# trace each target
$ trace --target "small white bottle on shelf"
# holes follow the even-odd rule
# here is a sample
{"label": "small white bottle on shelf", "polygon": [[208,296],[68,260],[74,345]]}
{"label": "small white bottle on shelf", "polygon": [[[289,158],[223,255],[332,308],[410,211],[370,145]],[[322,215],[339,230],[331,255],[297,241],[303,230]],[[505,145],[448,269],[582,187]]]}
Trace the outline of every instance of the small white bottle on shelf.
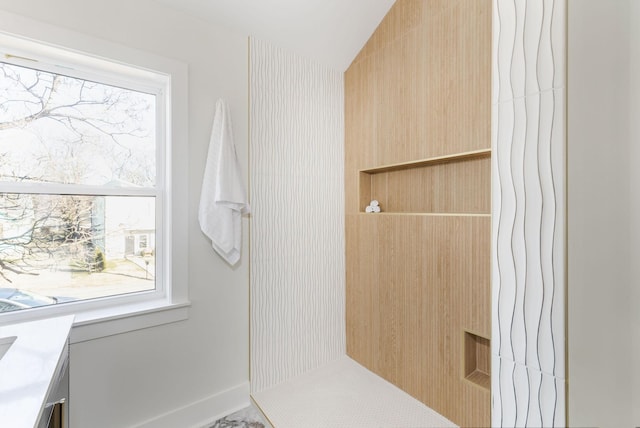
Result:
{"label": "small white bottle on shelf", "polygon": [[365,212],[368,213],[380,213],[381,211],[381,209],[378,201],[374,199],[370,203],[365,209]]}

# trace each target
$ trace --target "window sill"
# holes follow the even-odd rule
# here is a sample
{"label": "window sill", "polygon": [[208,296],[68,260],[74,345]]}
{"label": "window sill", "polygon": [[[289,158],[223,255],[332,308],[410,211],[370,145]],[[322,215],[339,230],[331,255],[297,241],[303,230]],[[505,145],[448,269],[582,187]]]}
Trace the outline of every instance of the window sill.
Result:
{"label": "window sill", "polygon": [[180,321],[187,319],[190,302],[174,303],[169,303],[165,300],[157,300],[85,311],[75,314],[75,319],[70,338],[70,344],[83,342],[109,336]]}
{"label": "window sill", "polygon": [[190,303],[185,300],[177,302],[169,302],[168,299],[158,298],[143,301],[124,303],[99,307],[81,307],[87,303],[73,307],[75,303],[34,308],[23,311],[17,311],[0,314],[0,326],[4,326],[68,315],[74,315],[74,322],[70,336],[70,343],[73,344],[171,323],[188,319]]}

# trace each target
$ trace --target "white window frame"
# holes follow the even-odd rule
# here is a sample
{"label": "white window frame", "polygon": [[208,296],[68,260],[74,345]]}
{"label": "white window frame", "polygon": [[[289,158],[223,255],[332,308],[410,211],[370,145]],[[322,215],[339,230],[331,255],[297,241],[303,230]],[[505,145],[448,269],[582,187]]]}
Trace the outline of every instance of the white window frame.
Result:
{"label": "white window frame", "polygon": [[[127,189],[127,193],[156,197],[156,232],[157,264],[156,289],[152,291],[85,300],[0,314],[0,325],[71,314],[76,315],[70,341],[74,343],[182,320],[188,318],[187,229],[187,66],[183,63],[40,23],[0,11],[0,54],[5,62],[140,91],[156,94],[157,120],[157,144],[156,185],[154,190]],[[77,185],[47,186],[46,193],[61,194],[96,194],[96,187]],[[0,183],[0,193],[40,193],[37,183],[6,183]],[[122,189],[100,187],[99,194],[122,195]],[[5,28],[4,23],[13,21],[15,28]],[[2,19],[9,14],[13,20]]]}

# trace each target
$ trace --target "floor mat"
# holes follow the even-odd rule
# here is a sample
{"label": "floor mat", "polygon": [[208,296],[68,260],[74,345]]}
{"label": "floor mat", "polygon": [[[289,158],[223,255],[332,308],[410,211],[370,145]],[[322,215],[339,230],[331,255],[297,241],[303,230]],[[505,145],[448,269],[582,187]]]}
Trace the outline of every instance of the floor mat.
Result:
{"label": "floor mat", "polygon": [[225,417],[215,422],[210,428],[264,428],[267,426],[260,412],[254,406],[250,406],[246,408]]}

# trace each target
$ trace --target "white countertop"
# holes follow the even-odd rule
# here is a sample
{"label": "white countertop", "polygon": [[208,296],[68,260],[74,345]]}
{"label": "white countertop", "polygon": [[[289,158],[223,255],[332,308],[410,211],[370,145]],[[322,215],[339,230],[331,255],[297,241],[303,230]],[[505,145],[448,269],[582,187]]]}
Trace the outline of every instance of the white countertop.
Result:
{"label": "white countertop", "polygon": [[32,428],[37,424],[48,394],[52,387],[60,359],[68,350],[67,346],[70,330],[73,324],[73,316],[60,317],[8,325],[0,327],[0,339],[7,337],[16,336],[16,340],[0,360],[0,427],[23,428]]}

